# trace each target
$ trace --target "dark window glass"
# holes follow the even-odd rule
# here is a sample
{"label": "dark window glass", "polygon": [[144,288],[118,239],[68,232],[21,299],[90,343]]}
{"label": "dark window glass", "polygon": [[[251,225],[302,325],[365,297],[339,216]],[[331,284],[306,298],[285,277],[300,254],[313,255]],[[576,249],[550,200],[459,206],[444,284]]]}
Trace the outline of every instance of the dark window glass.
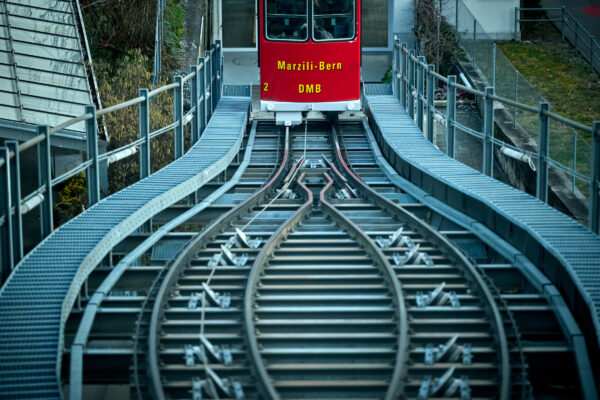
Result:
{"label": "dark window glass", "polygon": [[355,34],[355,4],[354,0],[314,0],[313,7],[313,37],[316,41],[339,40],[346,40],[354,38]]}
{"label": "dark window glass", "polygon": [[275,40],[298,41],[303,41],[307,39],[308,35],[307,23],[308,19],[307,17],[308,13],[307,0],[266,0],[266,35],[267,39]]}

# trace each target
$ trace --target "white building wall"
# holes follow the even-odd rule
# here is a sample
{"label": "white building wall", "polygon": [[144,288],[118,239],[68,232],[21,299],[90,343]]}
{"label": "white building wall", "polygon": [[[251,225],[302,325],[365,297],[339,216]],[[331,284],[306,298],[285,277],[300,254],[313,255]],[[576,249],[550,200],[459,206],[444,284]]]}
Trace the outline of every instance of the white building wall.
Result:
{"label": "white building wall", "polygon": [[[459,11],[458,19],[460,32],[473,32],[473,27],[472,18],[470,14],[477,20],[485,32],[494,39],[503,40],[511,40],[514,36],[515,22],[515,8],[520,6],[520,0],[446,0],[443,10],[443,14],[447,18],[448,22],[454,25],[456,20],[456,10],[457,4]],[[465,8],[469,12],[464,12]]]}
{"label": "white building wall", "polygon": [[403,42],[412,43],[414,34],[414,0],[390,0],[392,5],[391,10],[392,14],[390,30],[392,34],[391,39],[392,44],[394,35]]}

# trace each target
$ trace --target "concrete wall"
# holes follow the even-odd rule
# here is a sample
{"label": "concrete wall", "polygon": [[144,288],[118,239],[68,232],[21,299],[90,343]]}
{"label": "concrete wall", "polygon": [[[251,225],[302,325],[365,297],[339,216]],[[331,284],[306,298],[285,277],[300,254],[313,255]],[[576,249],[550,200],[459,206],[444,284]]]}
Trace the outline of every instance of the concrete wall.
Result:
{"label": "concrete wall", "polygon": [[514,36],[514,29],[515,7],[519,7],[521,1],[517,0],[446,0],[443,9],[443,14],[447,18],[448,22],[454,25],[456,20],[456,8],[458,3],[459,25],[460,32],[472,32],[473,28],[472,18],[470,14],[477,20],[483,29],[492,39],[505,40],[511,40]]}
{"label": "concrete wall", "polygon": [[414,35],[414,0],[390,0],[392,7],[392,19],[391,23],[392,41],[394,36],[412,46]]}
{"label": "concrete wall", "polygon": [[413,32],[414,25],[413,0],[391,0],[393,3],[393,20],[392,24],[394,33],[409,33]]}

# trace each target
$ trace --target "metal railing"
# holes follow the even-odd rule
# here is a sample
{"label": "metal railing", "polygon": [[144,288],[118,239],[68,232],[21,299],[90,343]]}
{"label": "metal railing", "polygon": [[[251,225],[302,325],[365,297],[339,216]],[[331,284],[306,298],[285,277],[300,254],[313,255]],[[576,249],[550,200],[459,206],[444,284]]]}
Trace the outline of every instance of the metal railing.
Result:
{"label": "metal railing", "polygon": [[[555,24],[559,29],[561,33],[561,38],[563,41],[568,40],[573,46],[576,52],[579,52],[590,65],[590,71],[595,70],[600,72],[600,46],[594,36],[574,17],[567,11],[565,6],[558,8],[525,8],[515,7],[515,30],[514,39],[519,41],[518,29],[519,23],[526,22],[550,22]],[[546,18],[528,18],[520,16],[532,11],[542,11],[546,13]]]}
{"label": "metal railing", "polygon": [[[151,174],[150,155],[150,140],[167,132],[174,131],[174,151],[176,160],[184,154],[184,126],[191,124],[191,144],[196,143],[204,130],[221,96],[223,70],[221,42],[217,41],[197,61],[196,65],[190,66],[190,73],[184,77],[177,75],[173,77],[173,83],[151,90],[140,88],[138,97],[98,111],[94,105],[86,106],[84,114],[66,121],[55,127],[44,125],[37,127],[38,135],[25,142],[7,141],[0,149],[0,257],[3,282],[24,255],[22,216],[40,206],[41,240],[52,233],[54,228],[53,217],[53,187],[84,171],[88,190],[88,207],[92,206],[101,200],[100,183],[100,169],[140,152],[140,180]],[[139,139],[103,154],[99,154],[97,117],[133,106],[138,104],[139,116]],[[53,178],[51,170],[51,154],[52,136],[66,128],[81,121],[85,121],[87,150],[86,159],[80,164],[59,176]],[[159,94],[173,89],[174,122],[150,132],[150,113],[151,99]],[[21,196],[20,153],[33,147],[37,147],[37,164],[40,186],[25,196]],[[184,90],[187,83],[191,97],[189,112],[184,113]]]}
{"label": "metal railing", "polygon": [[[464,51],[475,74],[480,74],[494,89],[496,95],[536,107],[541,102],[546,102],[543,96],[525,79],[496,45],[494,37],[486,32],[462,1],[456,0],[456,35],[459,45]],[[578,178],[582,175],[589,175],[589,160],[591,156],[591,147],[587,140],[582,136],[582,132],[561,123],[554,121],[551,128],[555,133],[552,137],[550,151],[554,159],[563,165],[569,165],[571,170],[576,172],[567,175],[566,179],[570,178],[570,183],[565,182],[565,186],[570,185],[570,191],[577,197],[588,197],[587,186],[582,184]],[[537,128],[537,119],[530,113],[522,110],[517,107],[506,107],[507,112],[511,113],[512,125],[517,135],[523,133],[526,137],[522,141],[537,146],[538,133]],[[553,111],[551,104],[549,110]]]}
{"label": "metal railing", "polygon": [[[415,51],[407,49],[407,45],[396,40],[393,57],[393,88],[401,103],[407,110],[410,117],[414,119],[429,141],[433,142],[434,134],[433,129],[434,119],[445,125],[446,149],[447,156],[454,157],[456,131],[460,131],[478,138],[482,140],[483,166],[483,173],[493,178],[494,151],[497,151],[509,157],[526,162],[534,167],[536,174],[536,197],[544,202],[548,202],[548,170],[550,166],[570,174],[589,185],[589,202],[588,219],[590,229],[596,233],[600,232],[600,121],[595,121],[591,127],[570,120],[550,111],[548,102],[539,102],[537,107],[517,102],[511,99],[496,95],[493,87],[489,86],[482,91],[456,83],[456,76],[443,76],[435,72],[435,66],[426,63],[425,57],[415,57]],[[561,163],[550,155],[549,146],[552,140],[550,133],[550,123],[558,123],[591,134],[592,140],[589,175],[583,174]],[[494,137],[494,110],[499,107],[512,108],[528,113],[537,119],[538,144],[537,152],[527,151]],[[469,93],[482,100],[484,108],[483,127],[482,132],[471,129],[456,121],[456,89]],[[434,107],[434,89],[438,80],[447,85],[447,101],[445,111]]]}

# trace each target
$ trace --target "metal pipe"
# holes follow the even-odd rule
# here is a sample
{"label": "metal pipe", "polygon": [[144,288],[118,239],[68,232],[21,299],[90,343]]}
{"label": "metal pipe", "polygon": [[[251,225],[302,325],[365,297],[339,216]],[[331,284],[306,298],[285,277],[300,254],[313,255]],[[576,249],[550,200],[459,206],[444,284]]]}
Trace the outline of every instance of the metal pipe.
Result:
{"label": "metal pipe", "polygon": [[135,146],[123,150],[107,157],[107,161],[108,165],[135,154],[138,152],[138,148]]}
{"label": "metal pipe", "polygon": [[501,153],[511,158],[524,162],[528,164],[532,171],[536,172],[536,165],[531,157],[528,155],[519,151],[517,151],[507,147],[501,147]]}
{"label": "metal pipe", "polygon": [[173,88],[178,87],[179,83],[175,82],[177,83],[172,83],[153,90],[150,93],[149,91],[149,96],[150,98],[158,94]]}
{"label": "metal pipe", "polygon": [[547,197],[548,187],[548,163],[549,133],[549,128],[548,117],[542,112],[549,109],[549,103],[540,101],[538,115],[538,149],[537,168],[536,191],[536,197],[547,204],[548,199]]}
{"label": "metal pipe", "polygon": [[454,158],[454,141],[455,135],[454,122],[456,110],[456,87],[455,89],[456,76],[448,76],[447,97],[447,108],[446,117],[447,121],[446,132],[446,152],[449,157]]}
{"label": "metal pipe", "polygon": [[41,204],[45,198],[43,194],[36,194],[36,195],[23,202],[20,207],[21,213],[23,215],[27,213],[35,208]]}
{"label": "metal pipe", "polygon": [[96,116],[101,116],[109,113],[115,111],[140,103],[144,101],[144,97],[141,96],[115,105],[107,108],[102,109],[97,111]]}
{"label": "metal pipe", "polygon": [[460,72],[459,76],[461,80],[468,89],[472,89],[472,86],[466,77],[463,72]]}

